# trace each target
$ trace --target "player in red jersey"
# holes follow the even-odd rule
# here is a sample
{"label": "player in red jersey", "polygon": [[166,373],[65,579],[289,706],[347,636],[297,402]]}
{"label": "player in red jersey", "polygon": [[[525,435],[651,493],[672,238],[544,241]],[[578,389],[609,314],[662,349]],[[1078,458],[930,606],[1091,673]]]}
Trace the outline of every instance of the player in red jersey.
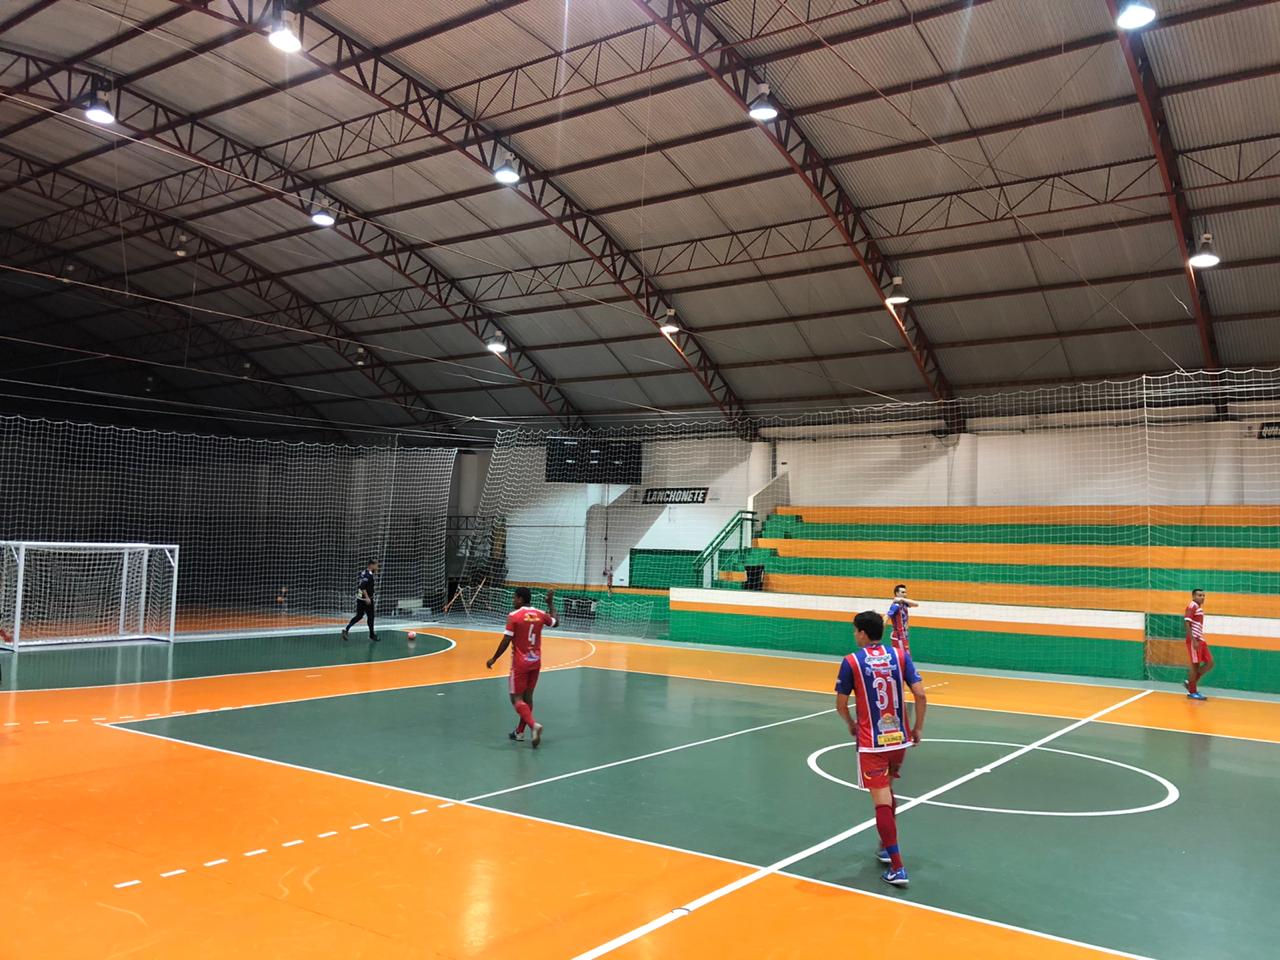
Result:
{"label": "player in red jersey", "polygon": [[909,641],[909,608],[919,607],[919,604],[907,598],[907,588],[905,584],[899,583],[894,588],[894,597],[890,604],[887,615],[891,625],[891,634],[893,646],[898,653],[900,659],[910,652]]}
{"label": "player in red jersey", "polygon": [[549,589],[546,594],[547,611],[543,611],[532,606],[530,589],[519,586],[514,592],[514,608],[507,620],[503,637],[495,653],[486,663],[490,670],[510,645],[512,650],[512,660],[509,681],[510,700],[520,719],[516,729],[508,735],[512,741],[523,741],[523,734],[526,727],[532,730],[532,746],[536,749],[541,743],[543,726],[534,720],[532,704],[541,666],[541,643],[543,626],[558,626],[554,608],[554,589]]}
{"label": "player in red jersey", "polygon": [[1209,699],[1198,691],[1198,682],[1213,669],[1214,663],[1211,651],[1203,636],[1205,590],[1197,588],[1192,590],[1192,599],[1185,610],[1184,619],[1186,630],[1185,640],[1189,659],[1188,677],[1184,684],[1189,699],[1203,701]]}
{"label": "player in red jersey", "polygon": [[[891,781],[899,776],[907,748],[920,742],[926,708],[924,685],[909,654],[900,657],[894,647],[882,645],[884,618],[873,610],[857,614],[854,621],[857,650],[843,659],[836,685],[836,709],[858,745],[858,785],[870,790],[881,846],[876,858],[890,866],[880,879],[895,886],[908,886],[909,880],[899,851],[896,823],[896,804]],[[903,691],[904,683],[910,688],[915,704],[914,724],[908,729]],[[849,694],[855,695],[856,721],[849,711]]]}

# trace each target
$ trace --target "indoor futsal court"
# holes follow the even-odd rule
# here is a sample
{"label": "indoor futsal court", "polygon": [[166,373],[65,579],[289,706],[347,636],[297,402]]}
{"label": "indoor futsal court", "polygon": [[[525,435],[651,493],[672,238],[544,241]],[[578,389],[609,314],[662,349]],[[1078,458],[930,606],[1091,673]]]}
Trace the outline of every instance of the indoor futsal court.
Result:
{"label": "indoor futsal court", "polygon": [[686,960],[909,956],[929,960],[1272,960],[1280,949],[1280,246],[1280,0],[0,0],[0,794],[6,814],[0,881],[9,903],[0,960]]}

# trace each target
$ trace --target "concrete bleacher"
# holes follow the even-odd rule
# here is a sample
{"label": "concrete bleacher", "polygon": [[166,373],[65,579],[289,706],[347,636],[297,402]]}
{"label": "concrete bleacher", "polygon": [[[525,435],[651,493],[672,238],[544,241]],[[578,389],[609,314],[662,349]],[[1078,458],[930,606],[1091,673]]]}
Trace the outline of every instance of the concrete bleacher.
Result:
{"label": "concrete bleacher", "polygon": [[[922,660],[1122,677],[1175,676],[1184,663],[1182,614],[1193,586],[1208,591],[1206,631],[1218,654],[1217,684],[1247,689],[1280,690],[1280,508],[1255,506],[898,507],[886,508],[782,506],[765,519],[753,547],[722,557],[722,587],[741,587],[748,564],[764,566],[764,594],[791,594],[762,605],[758,598],[734,599],[728,590],[717,599],[672,591],[672,636],[678,638],[693,631],[726,633],[708,614],[731,618],[768,616],[780,622],[768,632],[788,645],[831,653],[848,644],[847,611],[820,598],[888,598],[893,583],[905,581],[921,607],[913,619],[913,644]],[[735,621],[727,633],[749,636],[753,625]]]}

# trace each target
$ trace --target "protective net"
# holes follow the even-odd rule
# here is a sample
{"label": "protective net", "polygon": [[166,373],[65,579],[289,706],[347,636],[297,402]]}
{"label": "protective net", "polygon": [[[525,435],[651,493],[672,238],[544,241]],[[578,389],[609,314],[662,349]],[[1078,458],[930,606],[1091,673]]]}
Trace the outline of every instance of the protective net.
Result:
{"label": "protective net", "polygon": [[1219,666],[1209,682],[1255,689],[1280,689],[1280,373],[1249,371],[1174,375],[962,399],[941,404],[893,404],[731,423],[700,422],[576,433],[504,432],[495,446],[462,576],[450,589],[475,615],[494,616],[507,608],[513,584],[557,585],[569,627],[601,633],[832,653],[848,652],[852,612],[870,607],[885,613],[895,584],[907,584],[911,649],[924,662],[1119,677],[1179,678],[1186,665],[1183,616],[1192,587],[1208,591],[1206,632]]}
{"label": "protective net", "polygon": [[9,647],[49,644],[141,639],[172,639],[174,628],[174,587],[178,570],[179,550],[173,545],[4,542],[0,544],[0,644]]}
{"label": "protective net", "polygon": [[[357,575],[369,558],[380,558],[379,614],[422,617],[424,609],[438,609],[445,589],[444,534],[454,449],[407,448],[396,443],[367,447],[238,439],[6,417],[0,419],[0,459],[4,472],[5,497],[0,503],[0,538],[18,540],[178,544],[181,549],[177,618],[178,631],[233,630],[325,624],[351,611]],[[82,612],[99,608],[101,617],[119,609],[119,601],[74,593],[58,601]],[[74,579],[70,571],[47,578],[52,591]]]}

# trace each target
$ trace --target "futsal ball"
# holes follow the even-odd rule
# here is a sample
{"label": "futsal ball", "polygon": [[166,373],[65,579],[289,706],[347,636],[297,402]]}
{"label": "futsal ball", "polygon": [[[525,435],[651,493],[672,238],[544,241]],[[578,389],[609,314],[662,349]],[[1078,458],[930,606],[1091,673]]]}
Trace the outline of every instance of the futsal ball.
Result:
{"label": "futsal ball", "polygon": [[417,635],[415,631],[409,631],[407,635],[408,640],[412,641],[416,639]]}

